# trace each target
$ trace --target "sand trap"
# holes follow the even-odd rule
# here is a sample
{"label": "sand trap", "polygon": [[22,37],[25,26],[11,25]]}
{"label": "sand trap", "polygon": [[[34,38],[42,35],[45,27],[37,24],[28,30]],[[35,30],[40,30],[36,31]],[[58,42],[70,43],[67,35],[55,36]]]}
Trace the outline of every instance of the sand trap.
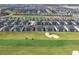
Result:
{"label": "sand trap", "polygon": [[75,50],[72,52],[72,55],[79,55],[79,51]]}
{"label": "sand trap", "polygon": [[45,36],[49,38],[53,38],[58,39],[59,37],[59,36],[55,34],[51,34],[47,32],[46,31]]}

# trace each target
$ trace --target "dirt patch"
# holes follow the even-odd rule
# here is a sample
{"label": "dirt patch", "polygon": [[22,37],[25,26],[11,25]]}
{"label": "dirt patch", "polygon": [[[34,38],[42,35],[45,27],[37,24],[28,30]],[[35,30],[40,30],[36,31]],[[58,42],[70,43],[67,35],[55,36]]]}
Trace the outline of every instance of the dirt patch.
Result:
{"label": "dirt patch", "polygon": [[59,36],[55,34],[51,34],[47,32],[46,31],[45,36],[49,38],[53,38],[58,39],[59,37]]}

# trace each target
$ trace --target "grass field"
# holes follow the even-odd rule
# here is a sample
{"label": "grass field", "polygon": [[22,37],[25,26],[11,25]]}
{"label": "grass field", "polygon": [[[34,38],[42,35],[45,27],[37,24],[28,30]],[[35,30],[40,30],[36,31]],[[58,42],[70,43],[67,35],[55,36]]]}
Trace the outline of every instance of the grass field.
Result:
{"label": "grass field", "polygon": [[37,15],[9,15],[5,16],[0,16],[3,17],[17,17],[22,18],[20,17],[32,18],[68,18],[66,17],[71,18],[75,18],[72,16],[43,16],[39,15],[41,16]]}
{"label": "grass field", "polygon": [[[31,39],[40,40],[55,40],[57,39],[51,38],[49,38],[45,36],[45,32],[36,32],[30,31],[32,32],[0,32],[0,39],[6,39],[4,40],[13,39],[21,40],[19,39],[26,40],[33,40]],[[79,35],[78,37],[79,33],[79,32],[51,32],[49,33],[55,34],[61,37],[58,39],[57,40],[79,40]]]}
{"label": "grass field", "polygon": [[72,51],[75,50],[79,50],[79,35],[78,37],[79,33],[79,32],[49,32],[52,33],[59,35],[61,37],[59,39],[55,39],[51,38],[51,39],[47,37],[43,34],[45,34],[45,32],[0,32],[0,54],[31,54],[29,55],[34,54],[57,54],[55,55],[60,54],[60,55],[63,54],[68,54],[68,55],[72,54]]}
{"label": "grass field", "polygon": [[34,54],[61,54],[59,55],[64,54],[68,54],[68,55],[72,54],[72,51],[75,50],[79,50],[79,40],[0,40],[0,54],[31,54],[29,55]]}
{"label": "grass field", "polygon": [[75,46],[79,45],[79,40],[0,40],[0,45],[3,46],[27,46],[28,48],[28,46],[41,47],[53,47],[51,46],[56,47],[66,46],[73,45],[77,45]]}
{"label": "grass field", "polygon": [[79,52],[79,46],[73,45],[75,46],[70,45],[72,46],[67,46],[55,47],[51,46],[53,47],[36,47],[30,46],[32,47],[28,46],[30,47],[20,46],[0,46],[0,54],[6,55],[5,54],[9,55],[13,54],[11,55],[15,54],[24,55],[71,55],[73,50],[78,50]]}

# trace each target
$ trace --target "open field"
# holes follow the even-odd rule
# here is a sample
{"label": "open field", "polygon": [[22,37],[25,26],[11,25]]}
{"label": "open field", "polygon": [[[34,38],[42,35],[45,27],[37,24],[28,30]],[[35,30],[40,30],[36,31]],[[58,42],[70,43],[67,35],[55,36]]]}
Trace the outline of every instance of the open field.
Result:
{"label": "open field", "polygon": [[32,47],[34,46],[30,47],[18,46],[0,46],[0,56],[2,54],[6,55],[5,54],[9,55],[8,54],[10,55],[13,54],[11,55],[16,54],[25,55],[23,54],[28,55],[36,55],[34,54],[39,55],[37,54],[42,55],[51,55],[49,54],[54,55],[71,55],[73,50],[78,50],[79,52],[79,46],[73,45],[75,46],[70,45],[72,46],[68,46],[54,47]]}
{"label": "open field", "polygon": [[14,55],[12,54],[25,55],[71,55],[73,50],[79,50],[79,46],[68,46],[54,47],[31,47],[17,46],[0,46],[0,54],[6,55],[4,54],[11,55],[11,54]]}
{"label": "open field", "polygon": [[31,31],[33,32],[0,32],[0,39],[5,39],[6,40],[10,39],[21,40],[19,39],[24,40],[33,40],[31,39],[38,40],[79,40],[79,35],[78,37],[79,33],[79,32],[50,32],[51,34],[55,34],[59,36],[61,38],[56,39],[52,38],[49,38],[45,36],[45,32],[35,32]]}
{"label": "open field", "polygon": [[21,55],[26,54],[32,55],[33,54],[39,55],[37,54],[47,55],[45,54],[49,55],[52,54],[56,55],[54,54],[59,55],[57,54],[62,55],[68,54],[66,55],[71,55],[73,50],[79,50],[79,35],[78,37],[79,33],[79,32],[49,32],[52,33],[59,35],[61,37],[59,39],[55,39],[51,38],[51,39],[46,37],[44,34],[46,32],[0,32],[0,54],[8,54],[6,55],[11,54],[23,54]]}
{"label": "open field", "polygon": [[79,45],[79,40],[0,40],[0,45],[3,46],[25,46],[29,47],[27,46],[40,47],[59,47],[63,46],[76,45],[76,46]]}
{"label": "open field", "polygon": [[31,54],[29,55],[34,54],[55,54],[53,55],[57,54],[61,55],[62,54],[68,54],[68,55],[72,54],[72,51],[75,50],[79,50],[79,40],[0,40],[0,54]]}

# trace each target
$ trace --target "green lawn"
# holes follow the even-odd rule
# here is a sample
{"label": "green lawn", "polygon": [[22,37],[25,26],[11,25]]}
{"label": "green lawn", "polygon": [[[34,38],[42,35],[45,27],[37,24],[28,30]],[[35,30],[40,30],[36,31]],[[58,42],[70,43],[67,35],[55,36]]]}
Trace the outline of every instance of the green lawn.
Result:
{"label": "green lawn", "polygon": [[79,52],[79,32],[50,32],[51,34],[55,34],[60,36],[60,38],[59,39],[55,39],[51,38],[51,39],[47,37],[43,34],[45,34],[45,32],[0,32],[0,54],[31,54],[29,55],[34,54],[43,54],[41,55],[46,54],[57,54],[55,55],[60,54],[58,55],[65,54],[72,54],[73,49],[74,50],[78,50]]}
{"label": "green lawn", "polygon": [[59,47],[64,46],[75,45],[79,45],[79,40],[0,40],[0,45],[3,46],[27,46],[28,48],[28,46],[41,47],[53,47],[53,46],[57,47],[61,46]]}
{"label": "green lawn", "polygon": [[43,54],[41,55],[46,54],[44,55],[48,54],[46,55],[53,54],[56,55],[54,54],[58,55],[59,54],[60,55],[65,54],[69,54],[67,55],[72,54],[72,51],[75,50],[79,50],[79,40],[0,40],[0,54],[23,54],[21,55],[26,54],[30,54],[28,55],[37,54]]}

